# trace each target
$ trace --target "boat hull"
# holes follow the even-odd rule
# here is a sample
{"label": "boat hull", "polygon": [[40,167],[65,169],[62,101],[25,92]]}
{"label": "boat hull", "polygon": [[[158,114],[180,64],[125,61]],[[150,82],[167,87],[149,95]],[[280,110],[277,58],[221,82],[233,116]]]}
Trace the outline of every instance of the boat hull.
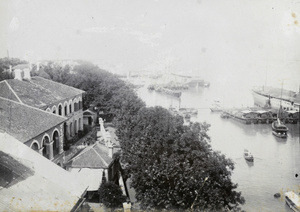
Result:
{"label": "boat hull", "polygon": [[222,109],[220,108],[215,107],[215,108],[212,107],[210,108],[211,112],[222,112]]}
{"label": "boat hull", "polygon": [[[291,96],[296,96],[294,95],[283,98],[277,95],[273,94],[274,93],[281,93],[275,88],[269,88],[265,90],[262,88],[252,89],[252,95],[254,100],[254,104],[257,106],[262,107],[273,108],[271,109],[279,110],[281,106],[284,110],[299,110],[299,102],[295,102],[296,99]],[[287,91],[284,92],[287,93]]]}
{"label": "boat hull", "polygon": [[280,138],[284,138],[282,139],[287,138],[287,134],[282,134],[275,131],[272,131],[272,134],[277,137]]}
{"label": "boat hull", "polygon": [[250,162],[254,162],[254,158],[253,157],[251,158],[244,157],[246,161]]}
{"label": "boat hull", "polygon": [[276,137],[283,138],[287,138],[287,136],[288,128],[284,125],[279,123],[281,122],[278,121],[274,121],[272,124],[272,134],[276,136]]}

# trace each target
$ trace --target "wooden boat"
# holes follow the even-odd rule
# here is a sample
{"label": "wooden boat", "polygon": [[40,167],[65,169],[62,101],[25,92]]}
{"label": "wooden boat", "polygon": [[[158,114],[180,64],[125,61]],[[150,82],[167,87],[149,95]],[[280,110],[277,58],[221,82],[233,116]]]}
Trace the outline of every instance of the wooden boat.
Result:
{"label": "wooden boat", "polygon": [[222,110],[222,108],[220,102],[221,101],[215,100],[211,107],[210,108],[211,112],[221,112]]}
{"label": "wooden boat", "polygon": [[293,211],[300,212],[300,199],[299,195],[298,195],[292,191],[290,191],[285,193],[285,201],[286,203]]}
{"label": "wooden boat", "polygon": [[281,122],[279,118],[277,120],[272,123],[272,134],[280,138],[287,138],[287,134],[288,128],[282,123]]}
{"label": "wooden boat", "polygon": [[244,151],[244,156],[245,160],[249,161],[250,162],[254,162],[254,158],[252,154],[246,149]]}

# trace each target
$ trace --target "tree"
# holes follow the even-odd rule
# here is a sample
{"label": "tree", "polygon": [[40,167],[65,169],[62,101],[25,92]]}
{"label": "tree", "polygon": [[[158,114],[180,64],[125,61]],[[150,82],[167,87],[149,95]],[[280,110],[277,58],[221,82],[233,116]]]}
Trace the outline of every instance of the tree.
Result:
{"label": "tree", "polygon": [[151,208],[160,210],[165,209],[177,209],[184,210],[193,208],[197,210],[239,210],[238,206],[246,202],[240,193],[235,191],[237,185],[231,182],[231,172],[234,168],[233,162],[220,153],[212,150],[209,144],[210,139],[207,134],[210,125],[203,123],[194,123],[189,126],[184,126],[182,117],[171,115],[167,110],[160,107],[152,108],[141,108],[135,116],[131,116],[127,125],[123,125],[117,132],[120,137],[123,154],[123,159],[131,173],[132,185],[136,192],[136,199],[141,202],[143,209]]}
{"label": "tree", "polygon": [[20,64],[29,64],[27,63],[29,62],[25,61],[15,58],[9,58],[5,57],[7,58],[0,58],[0,81],[7,79],[11,79],[13,78],[11,73],[9,72],[10,66],[13,67]]}
{"label": "tree", "polygon": [[102,183],[99,189],[99,200],[108,208],[109,208],[113,209],[118,207],[122,207],[122,203],[126,201],[126,196],[123,195],[121,188],[117,185],[111,182],[106,182]]}

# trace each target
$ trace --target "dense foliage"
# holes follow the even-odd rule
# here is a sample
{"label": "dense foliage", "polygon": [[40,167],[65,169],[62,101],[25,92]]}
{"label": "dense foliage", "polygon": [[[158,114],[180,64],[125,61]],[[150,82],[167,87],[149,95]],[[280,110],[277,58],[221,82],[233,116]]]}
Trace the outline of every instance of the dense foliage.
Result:
{"label": "dense foliage", "polygon": [[126,196],[124,196],[120,187],[114,183],[110,182],[104,182],[106,183],[102,183],[99,189],[99,198],[100,202],[104,204],[105,206],[109,208],[113,208],[122,207],[122,203],[126,201]]}
{"label": "dense foliage", "polygon": [[182,118],[178,116],[173,116],[167,110],[160,107],[153,108],[142,108],[132,120],[128,126],[124,125],[118,128],[123,152],[123,158],[127,164],[127,168],[131,171],[132,185],[136,192],[136,198],[140,201],[143,208],[170,209],[193,209],[217,211],[218,210],[237,210],[239,204],[244,204],[244,199],[239,192],[234,191],[238,186],[230,181],[231,172],[234,168],[234,163],[218,152],[213,152],[208,142],[209,138],[207,132],[209,125],[205,123],[196,123],[184,127]]}
{"label": "dense foliage", "polygon": [[141,107],[145,104],[136,96],[131,87],[114,75],[106,71],[99,68],[99,67],[87,62],[81,62],[73,67],[67,65],[63,66],[49,61],[45,66],[41,66],[40,70],[35,72],[34,75],[39,75],[46,76],[52,80],[81,89],[85,91],[83,102],[84,109],[88,108],[90,105],[94,105],[106,114],[107,119],[111,119],[115,116],[131,110],[134,107]]}
{"label": "dense foliage", "polygon": [[10,71],[10,66],[13,67],[19,64],[23,64],[28,62],[24,61],[23,61],[19,59],[15,58],[9,58],[5,57],[7,58],[0,58],[0,81],[7,79],[11,79],[12,77],[12,75]]}

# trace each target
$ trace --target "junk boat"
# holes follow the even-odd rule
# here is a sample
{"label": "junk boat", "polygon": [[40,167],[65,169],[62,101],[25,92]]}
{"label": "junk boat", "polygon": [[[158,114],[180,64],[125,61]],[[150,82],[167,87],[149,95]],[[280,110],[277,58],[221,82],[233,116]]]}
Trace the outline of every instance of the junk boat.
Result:
{"label": "junk boat", "polygon": [[292,191],[290,191],[285,193],[285,201],[288,206],[294,211],[296,212],[300,212],[300,199],[299,195],[298,195]]}
{"label": "junk boat", "polygon": [[272,134],[280,138],[287,138],[287,133],[288,129],[285,125],[281,123],[280,119],[278,118],[277,120],[272,123]]}
{"label": "junk boat", "polygon": [[254,162],[254,158],[252,154],[246,149],[244,151],[244,156],[245,160],[249,161],[250,162]]}

